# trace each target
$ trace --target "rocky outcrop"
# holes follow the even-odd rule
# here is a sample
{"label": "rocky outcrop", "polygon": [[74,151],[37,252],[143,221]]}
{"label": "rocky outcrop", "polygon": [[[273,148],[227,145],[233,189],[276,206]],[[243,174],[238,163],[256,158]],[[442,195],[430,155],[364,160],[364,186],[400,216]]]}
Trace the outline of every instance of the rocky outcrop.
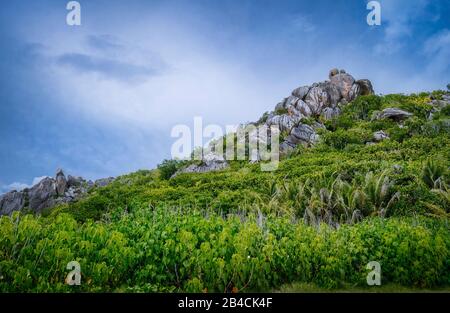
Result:
{"label": "rocky outcrop", "polygon": [[[59,202],[58,195],[57,183],[57,179],[47,177],[40,181],[39,183],[28,190],[23,191],[27,193],[29,201],[29,207],[32,211],[37,212],[42,212],[45,208],[49,208],[53,206]],[[64,190],[63,189],[61,194],[63,196]],[[61,170],[62,175],[64,175],[62,172]]]}
{"label": "rocky outcrop", "polygon": [[182,173],[202,173],[227,169],[229,166],[228,162],[222,157],[218,155],[213,152],[209,151],[202,156],[202,160],[198,162],[200,163],[190,165],[177,171],[176,173],[172,175],[172,178]]}
{"label": "rocky outcrop", "polygon": [[64,195],[64,193],[67,187],[67,181],[62,169],[58,169],[56,175],[56,191],[59,196]]}
{"label": "rocky outcrop", "polygon": [[10,192],[5,194],[1,196],[0,197],[0,215],[8,215],[15,211],[21,210],[23,208],[25,200],[24,193],[22,192],[12,191]]}
{"label": "rocky outcrop", "polygon": [[174,174],[173,177],[174,177],[179,174],[184,173],[202,173],[221,170],[228,168],[229,166],[228,162],[224,161],[203,161],[199,164],[192,164]]}
{"label": "rocky outcrop", "polygon": [[109,177],[107,178],[99,179],[94,182],[94,185],[98,187],[103,187],[108,185],[112,182],[113,182],[115,178],[113,177]]}
{"label": "rocky outcrop", "polygon": [[[341,106],[345,105],[360,95],[368,95],[374,93],[372,85],[370,81],[366,79],[357,80],[344,70],[332,69],[329,73],[329,80],[321,82],[315,83],[309,86],[301,86],[293,90],[289,96],[285,98],[276,105],[273,111],[262,118],[260,124],[264,124],[268,127],[277,126],[285,139],[280,145],[280,153],[285,154],[292,150],[298,145],[313,145],[320,139],[317,130],[325,126],[317,121],[320,115],[325,119],[331,119],[340,114],[341,110]],[[221,170],[228,167],[228,163],[220,157],[216,156],[210,159],[202,158],[201,164],[192,164],[174,174],[194,172],[197,173]],[[252,163],[262,158],[258,155],[247,156]],[[269,135],[265,139],[257,136],[256,141],[263,144],[268,144],[264,140],[269,141]],[[255,134],[250,132],[248,137],[251,141]],[[250,123],[242,127],[248,126],[255,123]]]}
{"label": "rocky outcrop", "polygon": [[391,119],[397,121],[401,121],[410,117],[414,114],[411,113],[397,108],[387,108],[382,111],[378,113],[375,115],[375,119]]}
{"label": "rocky outcrop", "polygon": [[[299,144],[310,145],[316,143],[319,137],[315,131],[324,126],[318,123],[309,126],[301,121],[306,118],[316,118],[320,116],[326,119],[331,119],[340,114],[341,110],[340,107],[345,105],[359,96],[373,94],[374,92],[371,82],[366,79],[356,80],[344,70],[332,69],[329,73],[329,80],[313,84],[310,86],[302,86],[294,89],[289,97],[285,98],[277,104],[274,111],[269,114],[265,122],[267,126],[275,125],[279,127],[280,131],[288,134],[280,147],[281,152],[287,152]],[[276,112],[283,112],[281,115]]]}
{"label": "rocky outcrop", "polygon": [[0,196],[0,215],[8,215],[15,211],[20,211],[26,209],[36,213],[40,213],[44,210],[59,204],[72,202],[77,200],[86,195],[88,191],[94,187],[102,187],[107,185],[115,179],[112,177],[98,180],[94,182],[86,180],[80,177],[68,176],[67,178],[62,170],[58,168],[55,178],[46,177],[38,183],[30,188],[19,191],[14,190]]}

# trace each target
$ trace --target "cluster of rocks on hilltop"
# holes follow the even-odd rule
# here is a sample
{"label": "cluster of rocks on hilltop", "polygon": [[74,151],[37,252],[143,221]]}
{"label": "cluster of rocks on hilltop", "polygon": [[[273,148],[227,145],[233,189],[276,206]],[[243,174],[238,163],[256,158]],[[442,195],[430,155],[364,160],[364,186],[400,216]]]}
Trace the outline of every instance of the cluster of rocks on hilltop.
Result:
{"label": "cluster of rocks on hilltop", "polygon": [[[285,154],[292,150],[299,144],[310,145],[318,141],[319,137],[316,130],[325,126],[316,120],[312,124],[301,122],[306,118],[315,118],[321,115],[326,119],[330,119],[340,114],[341,107],[361,95],[369,95],[374,93],[372,83],[367,79],[356,80],[353,76],[349,74],[344,70],[332,69],[329,73],[329,80],[312,84],[307,86],[301,86],[293,90],[289,96],[284,98],[275,107],[274,111],[265,116],[263,123],[270,128],[273,125],[277,126],[281,132],[287,133],[286,139],[280,144],[280,152]],[[192,164],[176,173],[205,172],[220,170],[228,167],[228,163],[224,160],[222,156],[214,155],[214,153],[207,153],[207,158],[198,164]],[[258,136],[255,130],[253,133],[249,133],[249,137]],[[241,125],[244,128],[249,125]],[[249,123],[254,125],[259,123]],[[256,139],[261,142],[261,138]]]}
{"label": "cluster of rocks on hilltop", "polygon": [[[329,80],[313,84],[309,86],[302,86],[294,89],[290,95],[277,104],[274,111],[268,115],[265,124],[269,126],[275,125],[279,127],[280,131],[288,134],[280,146],[280,151],[286,153],[293,149],[299,144],[310,145],[318,141],[317,129],[324,128],[324,125],[317,121],[317,117],[321,116],[325,119],[330,119],[340,114],[341,108],[361,95],[369,95],[374,93],[372,83],[367,79],[356,80],[353,76],[349,74],[344,70],[332,69],[329,73]],[[314,123],[305,123],[301,121],[306,118],[314,118]]]}
{"label": "cluster of rocks on hilltop", "polygon": [[[307,146],[313,145],[319,140],[318,129],[326,127],[320,121],[334,118],[340,114],[342,107],[360,96],[375,94],[371,81],[367,79],[356,79],[344,70],[332,69],[329,73],[329,79],[324,81],[305,86],[301,86],[293,90],[289,96],[282,99],[275,107],[273,111],[264,115],[258,122],[241,125],[240,128],[245,128],[250,125],[257,126],[263,124],[268,127],[275,126],[282,132],[284,139],[279,148],[280,154],[287,154],[300,144]],[[198,173],[221,170],[229,167],[228,162],[220,155],[211,152],[211,147],[207,147],[208,151],[200,162],[179,170],[174,176],[181,173]],[[391,119],[400,123],[414,115],[399,108],[391,107],[376,113],[372,119]],[[442,99],[432,99],[429,104],[434,107],[427,118],[432,119],[433,114],[450,104],[450,93],[442,95]],[[388,134],[382,130],[373,133],[372,141],[366,144],[373,144],[389,138]],[[248,135],[248,140],[266,144],[270,137],[261,140],[256,130],[249,130]],[[250,162],[254,162],[260,159],[257,154],[256,158],[249,156]]]}
{"label": "cluster of rocks on hilltop", "polygon": [[86,180],[81,177],[77,177],[69,175],[66,177],[62,169],[58,169],[54,178],[46,177],[30,188],[27,188],[20,191],[14,190],[0,196],[0,215],[8,215],[15,211],[28,210],[35,213],[40,213],[45,209],[53,207],[59,204],[68,203],[75,201],[83,197],[94,187],[102,187],[107,185],[113,181],[113,177],[96,180],[97,181]]}

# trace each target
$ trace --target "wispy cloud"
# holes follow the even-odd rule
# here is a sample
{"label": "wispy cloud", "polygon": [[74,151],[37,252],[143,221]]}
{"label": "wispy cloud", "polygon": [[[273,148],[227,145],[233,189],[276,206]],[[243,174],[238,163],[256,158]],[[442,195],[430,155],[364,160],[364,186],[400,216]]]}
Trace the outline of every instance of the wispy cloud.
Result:
{"label": "wispy cloud", "polygon": [[111,35],[107,34],[103,34],[99,35],[88,35],[86,39],[88,46],[96,50],[105,51],[117,50],[121,50],[125,48],[124,45],[119,42],[117,38]]}
{"label": "wispy cloud", "polygon": [[159,70],[145,66],[127,63],[115,60],[78,53],[68,53],[60,56],[57,59],[58,64],[68,66],[80,72],[84,72],[97,73],[107,78],[110,78],[125,82],[133,82],[142,81],[152,76],[159,75]]}
{"label": "wispy cloud", "polygon": [[430,2],[430,0],[419,0],[415,1],[403,0],[381,0],[381,7],[382,27],[384,27],[384,37],[381,42],[375,46],[375,52],[384,55],[389,55],[398,52],[404,45],[407,40],[411,38],[415,24],[417,21],[418,17],[424,14],[426,8]]}
{"label": "wispy cloud", "polygon": [[425,43],[424,48],[424,52],[428,59],[430,60],[427,66],[427,72],[436,74],[443,73],[447,73],[450,69],[450,29],[445,29],[430,37]]}
{"label": "wispy cloud", "polygon": [[14,182],[10,184],[1,186],[0,189],[0,195],[7,192],[15,190],[16,191],[21,191],[27,188],[30,188],[37,184],[42,180],[49,176],[43,176],[39,177],[35,177],[32,182],[31,184],[24,183],[18,182]]}
{"label": "wispy cloud", "polygon": [[291,23],[291,27],[296,31],[302,31],[300,32],[310,33],[315,31],[316,30],[316,26],[315,25],[312,21],[312,19],[305,15],[301,14],[296,14],[296,15],[292,17]]}

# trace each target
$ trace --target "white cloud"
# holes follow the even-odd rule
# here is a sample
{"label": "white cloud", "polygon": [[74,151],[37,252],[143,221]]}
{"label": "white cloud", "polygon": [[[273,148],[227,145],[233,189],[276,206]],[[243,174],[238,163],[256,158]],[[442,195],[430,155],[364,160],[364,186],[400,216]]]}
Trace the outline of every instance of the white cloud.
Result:
{"label": "white cloud", "polygon": [[30,186],[33,186],[37,184],[43,180],[44,179],[50,177],[48,176],[42,176],[38,177],[35,177],[32,182]]}
{"label": "white cloud", "polygon": [[382,41],[375,46],[375,52],[379,54],[386,54],[388,55],[396,52],[403,47],[405,37],[409,37],[412,36],[412,29],[418,16],[424,12],[425,7],[429,4],[430,0],[419,0],[415,1],[403,0],[384,0],[380,1],[381,7],[381,11],[382,27],[384,27],[384,37]]}
{"label": "white cloud", "polygon": [[10,184],[1,186],[0,189],[1,193],[4,193],[15,190],[18,191],[22,191],[23,189],[30,188],[37,184],[42,180],[49,176],[43,176],[39,177],[36,177],[33,179],[31,184],[24,183],[18,182],[14,182]]}
{"label": "white cloud", "polygon": [[434,73],[435,74],[448,73],[450,65],[450,29],[444,29],[431,37],[425,42],[423,52],[427,57],[429,61],[426,70],[430,74]]}
{"label": "white cloud", "polygon": [[296,31],[300,31],[308,33],[312,32],[316,30],[316,26],[313,23],[310,18],[306,16],[301,14],[298,14],[294,16],[292,20],[291,25],[295,30]]}
{"label": "white cloud", "polygon": [[29,188],[29,185],[27,184],[22,183],[18,182],[15,182],[8,185],[2,186],[2,191],[5,192],[11,191],[13,190],[20,191],[26,188]]}
{"label": "white cloud", "polygon": [[[201,116],[210,123],[224,124],[237,123],[258,118],[261,113],[261,106],[271,107],[284,95],[271,87],[271,80],[258,75],[234,58],[225,59],[212,49],[209,41],[175,23],[170,23],[170,27],[163,23],[150,19],[148,21],[135,24],[132,29],[127,28],[114,30],[114,45],[109,45],[107,49],[92,49],[92,38],[105,38],[100,35],[96,36],[87,30],[82,30],[72,35],[52,33],[52,37],[44,37],[37,33],[30,36],[30,40],[42,42],[47,49],[45,53],[50,66],[42,68],[43,79],[48,81],[54,94],[59,100],[61,110],[69,110],[94,122],[112,126],[117,129],[151,131],[155,130],[164,131],[169,138],[171,129],[175,124],[192,122],[193,116]],[[156,75],[151,75],[135,84],[108,77],[105,70],[101,75],[95,71],[82,71],[51,61],[70,53],[102,58],[114,58],[122,63],[129,63],[151,68],[164,68]],[[148,32],[147,29],[158,29],[158,32]]]}

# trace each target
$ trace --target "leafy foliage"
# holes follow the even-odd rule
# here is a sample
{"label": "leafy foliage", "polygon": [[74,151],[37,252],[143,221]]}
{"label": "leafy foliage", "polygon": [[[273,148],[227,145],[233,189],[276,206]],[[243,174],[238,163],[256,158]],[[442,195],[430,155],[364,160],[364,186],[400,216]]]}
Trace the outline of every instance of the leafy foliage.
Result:
{"label": "leafy foliage", "polygon": [[172,177],[172,176],[176,171],[188,163],[185,161],[171,159],[169,160],[166,159],[161,163],[157,166],[161,176],[161,178],[166,180]]}
{"label": "leafy foliage", "polygon": [[[49,223],[45,218],[17,215],[0,218],[0,292],[31,291],[156,291],[223,292],[232,284],[239,291],[261,291],[276,288],[286,283],[299,282],[311,282],[323,288],[335,288],[348,284],[364,286],[367,273],[365,266],[370,260],[378,260],[383,266],[383,283],[393,283],[410,286],[425,287],[447,285],[450,281],[450,240],[448,224],[424,218],[390,219],[373,218],[351,226],[343,226],[335,230],[323,224],[313,228],[285,217],[278,217],[274,215],[242,214],[224,218],[213,212],[162,208],[139,209],[132,214],[121,214],[108,223],[95,223],[91,221],[80,224],[67,214],[61,214]],[[80,263],[82,272],[82,282],[80,286],[70,286],[63,284],[68,271],[64,266],[73,259]]]}

